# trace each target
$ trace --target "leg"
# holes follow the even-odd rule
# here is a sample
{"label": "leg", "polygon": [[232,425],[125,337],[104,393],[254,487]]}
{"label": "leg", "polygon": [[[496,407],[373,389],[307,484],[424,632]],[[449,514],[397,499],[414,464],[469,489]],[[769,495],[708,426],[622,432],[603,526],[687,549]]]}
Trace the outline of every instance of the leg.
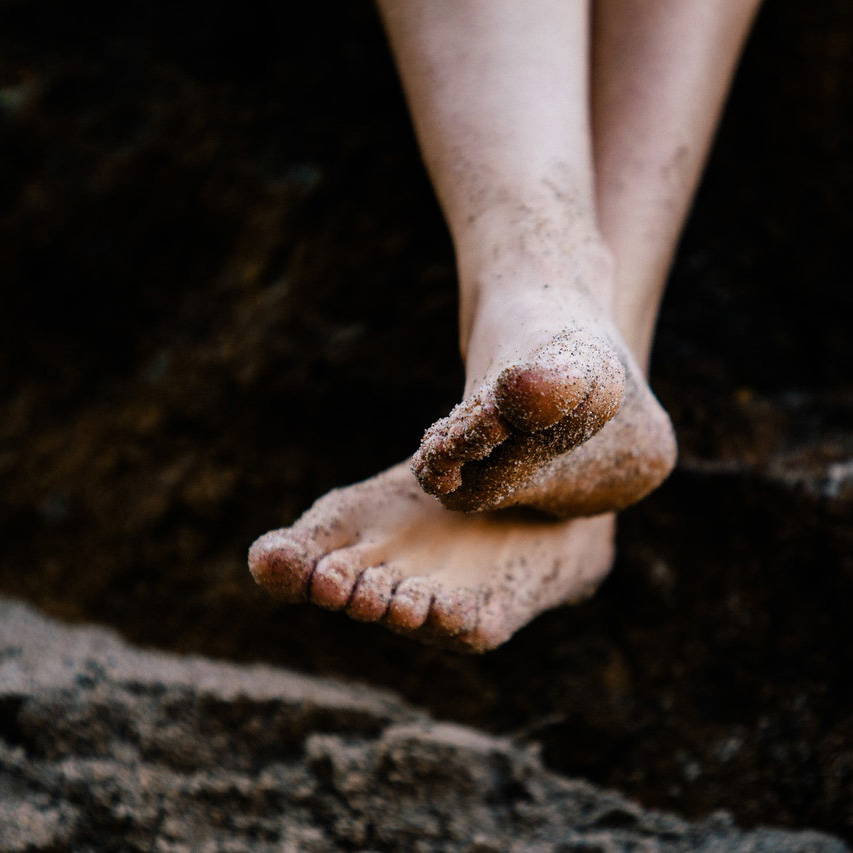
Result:
{"label": "leg", "polygon": [[[588,110],[588,27],[587,2],[572,0],[530,0],[522,5],[511,0],[379,0],[379,5],[403,81],[421,149],[451,231],[462,267],[478,266],[478,253],[507,241],[502,228],[529,205],[551,221],[537,222],[561,230],[556,239],[570,238],[572,232],[593,238],[594,185]],[[472,296],[466,289],[461,296],[464,302]]]}
{"label": "leg", "polygon": [[[709,149],[726,91],[760,0],[598,0],[594,5],[592,95],[598,222],[615,261],[614,311],[617,324],[642,368],[647,368],[655,322],[672,256]],[[675,447],[668,421],[645,383],[630,374],[621,413],[584,445],[550,463],[533,485],[514,494],[512,500],[544,508],[560,515],[575,515],[624,507],[651,491],[668,472],[674,460]]]}
{"label": "leg", "polygon": [[463,404],[429,431],[414,462],[422,486],[456,509],[485,509],[496,506],[553,457],[586,440],[617,412],[623,395],[625,348],[610,319],[611,264],[596,225],[588,109],[587,3],[557,0],[379,0],[405,86],[422,150],[455,244],[460,282],[460,328],[467,378]]}
{"label": "leg", "polygon": [[[285,601],[308,601],[424,639],[478,652],[495,647],[542,610],[588,596],[607,573],[612,557],[613,514],[565,521],[546,521],[509,513],[483,513],[473,516],[447,511],[422,492],[404,463],[370,480],[326,495],[291,528],[265,534],[251,547],[250,566],[256,581]],[[597,188],[602,224],[615,249],[619,273],[618,320],[640,360],[645,361],[663,278],[712,131],[715,117],[749,17],[741,14],[741,3],[720,3],[719,27],[707,27],[707,5],[696,0],[651,0],[643,8],[660,14],[632,35],[630,53],[623,43],[637,17],[635,3],[599,0],[608,18],[596,37],[597,70],[605,56],[619,56],[595,79],[596,155],[605,164]],[[647,405],[652,394],[633,377],[628,386],[628,398],[619,414],[585,444],[549,465],[537,484],[526,491],[528,503],[568,512],[583,492],[620,497],[620,477],[659,440],[666,416]],[[680,154],[681,178],[661,188],[660,181],[671,174],[664,168],[683,144],[692,155]],[[682,94],[662,104],[655,98],[615,97],[633,84],[647,93]],[[665,9],[690,5],[696,17],[691,23]],[[647,129],[660,127],[683,129],[685,137],[657,135]],[[635,135],[647,128],[643,141],[619,132],[622,122],[633,123]],[[692,80],[689,92],[658,78]],[[680,60],[665,61],[676,44],[684,50]],[[643,152],[636,165],[628,169],[629,156]],[[689,121],[688,116],[711,116],[704,121]],[[492,228],[501,220],[492,213]],[[654,119],[658,107],[666,114]]]}
{"label": "leg", "polygon": [[657,311],[674,249],[689,207],[741,49],[760,0],[598,0],[594,5],[592,95],[595,160],[599,224],[616,261],[615,309],[618,323],[640,363],[647,365]]}

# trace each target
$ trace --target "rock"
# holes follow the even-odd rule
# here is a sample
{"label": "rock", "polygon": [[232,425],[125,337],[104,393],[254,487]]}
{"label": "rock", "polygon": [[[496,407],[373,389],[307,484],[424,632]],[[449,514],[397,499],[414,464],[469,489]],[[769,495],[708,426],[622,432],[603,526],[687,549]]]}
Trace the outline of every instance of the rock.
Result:
{"label": "rock", "polygon": [[742,851],[746,853],[843,853],[844,843],[821,833],[738,829],[725,812],[696,823],[642,808],[616,793],[547,771],[533,748],[456,724],[436,721],[391,694],[351,683],[332,682],[266,666],[243,666],[134,649],[107,629],[65,627],[18,603],[0,600],[0,837],[3,850],[277,851],[384,850],[546,853],[656,851]]}

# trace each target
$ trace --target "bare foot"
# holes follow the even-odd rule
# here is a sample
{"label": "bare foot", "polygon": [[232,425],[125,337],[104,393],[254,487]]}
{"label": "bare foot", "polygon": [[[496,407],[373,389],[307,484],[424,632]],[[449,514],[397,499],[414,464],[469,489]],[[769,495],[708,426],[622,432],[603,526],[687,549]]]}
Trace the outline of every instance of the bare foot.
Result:
{"label": "bare foot", "polygon": [[610,295],[612,273],[608,253],[589,241],[572,252],[528,245],[521,251],[504,252],[486,265],[488,271],[462,275],[462,337],[468,378],[463,403],[427,430],[412,467],[422,488],[453,510],[481,511],[523,504],[559,515],[589,515],[622,508],[646,495],[665,478],[674,464],[675,446],[669,419],[652,394],[643,375],[611,318]]}
{"label": "bare foot", "polygon": [[[460,488],[440,498],[448,509],[471,510],[483,506],[491,510],[517,506],[530,507],[560,518],[574,518],[621,510],[649,494],[668,476],[675,464],[677,448],[671,421],[652,393],[635,361],[629,356],[623,400],[620,411],[587,441],[557,456],[550,456],[555,444],[549,442],[550,431],[509,441],[498,447],[485,462],[469,462],[464,466]],[[505,486],[508,471],[512,487]]]}
{"label": "bare foot", "polygon": [[287,602],[311,602],[331,610],[342,610],[356,620],[380,623],[393,630],[419,639],[465,651],[484,652],[501,644],[539,613],[561,604],[579,601],[591,595],[609,570],[612,560],[613,515],[559,522],[519,512],[485,513],[474,516],[450,512],[422,492],[405,462],[365,482],[333,491],[322,498],[290,528],[269,532],[252,544],[248,560],[254,579],[272,595]]}

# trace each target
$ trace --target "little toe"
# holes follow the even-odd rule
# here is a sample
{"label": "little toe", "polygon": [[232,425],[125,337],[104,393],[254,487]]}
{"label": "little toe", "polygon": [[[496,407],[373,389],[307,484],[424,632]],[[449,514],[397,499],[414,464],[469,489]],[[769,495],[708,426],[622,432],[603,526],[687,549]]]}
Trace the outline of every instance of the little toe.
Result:
{"label": "little toe", "polygon": [[357,580],[350,600],[346,606],[346,612],[353,619],[366,622],[375,622],[382,618],[388,609],[396,581],[395,575],[383,566],[374,566],[363,571]]}
{"label": "little toe", "polygon": [[364,567],[370,564],[367,551],[361,545],[337,550],[324,557],[318,562],[310,583],[310,600],[321,607],[332,610],[339,610],[344,608],[352,595],[355,584]]}
{"label": "little toe", "polygon": [[273,596],[287,602],[297,602],[307,600],[308,583],[320,554],[310,541],[304,541],[288,535],[282,531],[271,531],[258,538],[250,548],[248,558],[250,571],[255,581]]}
{"label": "little toe", "polygon": [[477,624],[478,596],[474,590],[466,588],[441,589],[434,597],[430,609],[428,620],[428,627],[441,636],[454,636],[472,631]]}
{"label": "little toe", "polygon": [[501,416],[495,403],[478,395],[471,401],[462,406],[463,411],[447,432],[441,454],[449,459],[461,462],[483,458],[509,436],[509,428]]}
{"label": "little toe", "polygon": [[385,621],[390,627],[405,631],[411,631],[420,628],[427,619],[435,590],[435,583],[424,577],[412,577],[404,580],[398,585],[391,600],[388,611],[385,616]]}

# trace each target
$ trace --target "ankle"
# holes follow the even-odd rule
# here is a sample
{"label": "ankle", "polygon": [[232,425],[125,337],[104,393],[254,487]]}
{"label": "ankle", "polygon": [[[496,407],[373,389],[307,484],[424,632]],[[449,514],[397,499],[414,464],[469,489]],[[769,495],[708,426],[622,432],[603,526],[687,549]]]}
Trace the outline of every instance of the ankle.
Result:
{"label": "ankle", "polygon": [[524,227],[479,228],[476,234],[470,233],[456,242],[460,297],[460,325],[464,335],[479,307],[486,299],[530,296],[534,281],[552,289],[551,296],[582,292],[599,304],[604,311],[612,312],[615,288],[613,255],[596,229],[588,224],[565,227],[542,217],[540,227]]}

